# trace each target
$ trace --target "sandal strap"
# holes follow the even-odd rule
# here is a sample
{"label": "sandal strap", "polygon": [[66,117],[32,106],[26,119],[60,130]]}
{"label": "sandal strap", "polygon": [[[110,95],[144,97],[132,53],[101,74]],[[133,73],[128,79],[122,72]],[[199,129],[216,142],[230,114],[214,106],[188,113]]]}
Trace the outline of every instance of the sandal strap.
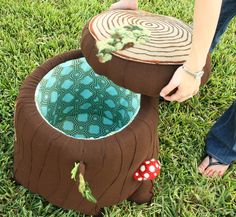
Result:
{"label": "sandal strap", "polygon": [[222,163],[218,161],[214,162],[213,163],[213,159],[211,155],[210,157],[208,154],[209,159],[209,163],[206,169],[210,167],[210,166],[219,165],[228,165],[223,163]]}

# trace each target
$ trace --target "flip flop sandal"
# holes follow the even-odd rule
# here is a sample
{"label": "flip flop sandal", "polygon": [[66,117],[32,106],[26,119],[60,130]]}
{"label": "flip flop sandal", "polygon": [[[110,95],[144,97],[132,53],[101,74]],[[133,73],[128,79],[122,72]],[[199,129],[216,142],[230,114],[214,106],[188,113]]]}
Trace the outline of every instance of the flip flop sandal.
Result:
{"label": "flip flop sandal", "polygon": [[214,162],[213,163],[213,159],[212,156],[208,155],[206,157],[208,156],[209,158],[209,163],[205,170],[212,166],[219,165],[223,165],[227,166],[229,164],[225,164],[218,161]]}

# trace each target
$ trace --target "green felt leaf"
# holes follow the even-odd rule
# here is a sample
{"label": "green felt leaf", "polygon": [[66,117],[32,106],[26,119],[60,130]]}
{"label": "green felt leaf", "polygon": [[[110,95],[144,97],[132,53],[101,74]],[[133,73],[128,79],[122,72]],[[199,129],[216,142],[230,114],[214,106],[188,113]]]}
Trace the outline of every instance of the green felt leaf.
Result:
{"label": "green felt leaf", "polygon": [[76,181],[76,177],[80,163],[75,163],[75,165],[73,169],[71,171],[71,180],[72,178],[75,182]]}
{"label": "green felt leaf", "polygon": [[91,202],[96,203],[97,202],[96,198],[92,195],[92,192],[88,185],[88,183],[86,183],[86,188],[87,190],[85,192],[85,198]]}
{"label": "green felt leaf", "polygon": [[[79,183],[78,190],[82,195],[84,198],[91,202],[95,203],[97,202],[96,198],[92,195],[92,191],[89,186],[88,182],[85,181],[84,177],[80,172],[79,174]],[[76,181],[76,177],[78,173],[80,163],[75,163],[75,164],[72,170],[71,171],[71,180],[72,178],[75,182]]]}
{"label": "green felt leaf", "polygon": [[86,190],[85,187],[85,182],[84,178],[82,174],[79,174],[79,187],[78,188],[80,193],[83,195],[85,190]]}
{"label": "green felt leaf", "polygon": [[99,57],[99,61],[103,63],[104,63],[112,59],[112,57],[111,53],[117,51],[127,48],[126,44],[127,45],[131,45],[144,43],[149,40],[149,37],[151,33],[149,30],[141,26],[134,25],[130,25],[128,26],[124,26],[116,28],[110,31],[111,37],[105,40],[99,41],[97,41],[96,45],[98,49],[98,52],[97,57]]}
{"label": "green felt leaf", "polygon": [[89,186],[88,182],[85,181],[83,175],[81,174],[78,176],[80,177],[80,181],[79,188],[78,187],[80,194],[81,192],[82,196],[91,202],[95,203],[97,202],[96,198],[92,195],[92,191]]}

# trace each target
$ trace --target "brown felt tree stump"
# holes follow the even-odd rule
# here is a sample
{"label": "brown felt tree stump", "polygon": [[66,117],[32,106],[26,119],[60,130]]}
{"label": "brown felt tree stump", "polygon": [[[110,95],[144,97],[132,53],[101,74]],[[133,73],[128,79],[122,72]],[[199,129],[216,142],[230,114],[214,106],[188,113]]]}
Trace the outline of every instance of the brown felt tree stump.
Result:
{"label": "brown felt tree stump", "polygon": [[[156,110],[157,101],[153,98],[141,96],[123,88],[117,86],[104,77],[96,75],[86,62],[80,51],[72,51],[52,58],[38,68],[24,81],[17,99],[14,119],[16,140],[14,144],[14,171],[15,179],[26,188],[42,196],[51,203],[63,208],[76,210],[82,213],[96,215],[102,207],[116,204],[128,198],[133,201],[140,203],[149,202],[152,197],[152,181],[146,181],[145,185],[133,179],[133,174],[144,160],[156,157],[158,152],[158,141],[156,131],[158,116]],[[93,203],[84,198],[78,190],[78,182],[72,181],[70,173],[76,161],[84,164],[84,178],[88,183],[98,203]],[[113,108],[113,104],[106,104],[105,99],[112,100],[116,92],[120,94],[114,101],[117,111]],[[94,131],[96,124],[99,120],[99,116],[103,118],[99,134]],[[86,112],[85,116],[78,116]],[[108,116],[113,114],[113,119]],[[95,95],[91,95],[93,89]],[[94,122],[92,118],[98,118]],[[89,119],[85,123],[85,118]],[[102,106],[99,111],[99,105]]]}

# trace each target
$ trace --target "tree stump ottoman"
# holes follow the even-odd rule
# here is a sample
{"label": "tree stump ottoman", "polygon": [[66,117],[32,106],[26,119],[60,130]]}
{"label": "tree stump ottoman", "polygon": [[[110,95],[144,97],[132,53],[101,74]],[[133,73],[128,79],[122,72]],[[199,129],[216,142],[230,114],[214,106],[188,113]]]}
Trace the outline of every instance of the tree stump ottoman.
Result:
{"label": "tree stump ottoman", "polygon": [[[138,94],[118,86],[103,76],[95,74],[80,51],[72,51],[52,58],[37,68],[24,82],[17,98],[14,118],[15,132],[14,155],[14,174],[16,181],[33,192],[37,193],[53,204],[63,208],[76,210],[82,213],[94,215],[99,213],[102,207],[113,205],[127,199],[140,203],[149,202],[153,195],[152,189],[153,181],[149,180],[142,182],[135,181],[133,175],[143,161],[157,157],[158,142],[156,132],[157,122],[156,99]],[[88,184],[95,201],[87,198],[77,189],[81,186],[79,182],[84,180]],[[80,163],[77,174],[71,180],[71,171],[75,163]],[[83,180],[80,179],[80,173],[84,176]]]}
{"label": "tree stump ottoman", "polygon": [[[30,75],[26,79],[21,87],[16,102],[14,118],[15,133],[14,152],[14,174],[15,180],[33,192],[37,193],[53,204],[66,209],[72,209],[85,214],[98,215],[103,207],[114,205],[126,199],[140,204],[150,202],[153,196],[153,180],[160,171],[160,164],[156,159],[159,152],[159,144],[157,135],[159,94],[160,90],[168,83],[176,69],[185,61],[189,51],[191,42],[191,28],[182,22],[174,18],[151,14],[143,11],[131,11],[117,10],[102,13],[93,18],[84,28],[81,43],[82,52],[77,50],[62,54],[52,58],[40,66]],[[120,29],[122,33],[127,36],[125,46],[117,45],[120,49],[104,55],[105,59],[98,55],[99,51],[98,43],[111,37],[111,31],[117,28],[125,28],[128,33]],[[202,84],[207,81],[210,70],[210,61],[208,57]],[[138,38],[138,43],[133,43],[142,31],[142,27],[148,30],[149,37]],[[116,41],[121,41],[120,35],[113,32]]]}

